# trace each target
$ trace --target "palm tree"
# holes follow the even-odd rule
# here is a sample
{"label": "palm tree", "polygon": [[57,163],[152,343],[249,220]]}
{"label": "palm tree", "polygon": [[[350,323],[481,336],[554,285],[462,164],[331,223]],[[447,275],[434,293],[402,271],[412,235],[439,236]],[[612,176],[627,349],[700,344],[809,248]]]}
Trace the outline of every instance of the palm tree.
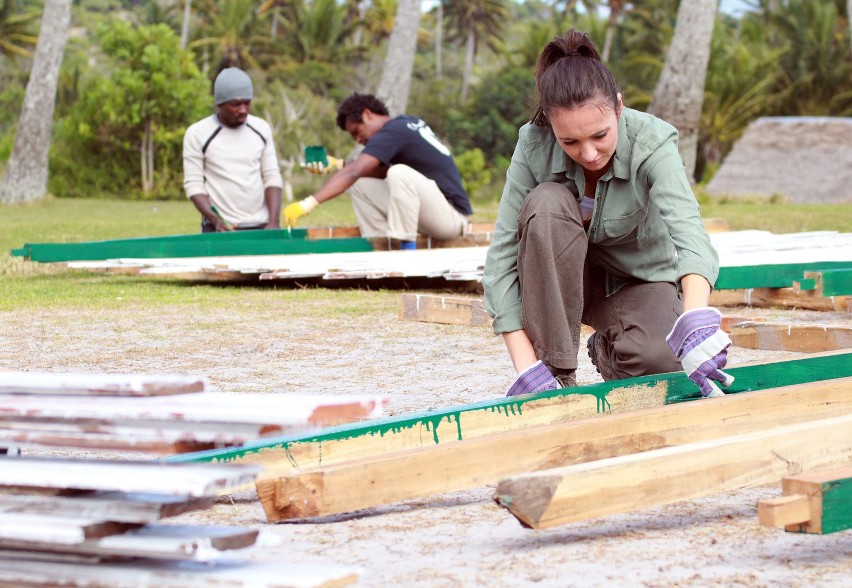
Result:
{"label": "palm tree", "polygon": [[282,43],[287,56],[299,63],[314,61],[329,63],[338,63],[346,58],[353,52],[348,43],[356,24],[348,21],[346,7],[332,0],[315,0],[311,2],[295,2],[284,8],[282,23]]}
{"label": "palm tree", "polygon": [[0,185],[0,203],[28,202],[44,197],[47,192],[49,150],[58,78],[70,22],[71,0],[46,0],[32,67],[26,89],[13,149]]}
{"label": "palm tree", "polygon": [[386,55],[382,71],[382,76],[377,89],[377,94],[385,103],[392,115],[404,112],[407,107],[419,28],[420,14],[420,0],[399,0],[394,26],[389,41]]}
{"label": "palm tree", "polygon": [[500,46],[499,40],[502,30],[510,15],[509,7],[506,0],[453,0],[446,3],[445,11],[452,37],[457,40],[463,40],[465,44],[465,62],[460,99],[461,104],[466,103],[472,76],[475,57],[478,46],[485,45],[495,50]]}
{"label": "palm tree", "polygon": [[663,69],[649,106],[649,112],[673,124],[678,130],[680,137],[678,145],[689,178],[693,178],[697,153],[698,137],[704,94],[704,87],[711,46],[715,17],[718,7],[718,0],[689,0],[681,2],[678,12],[674,35],[668,51]]}
{"label": "palm tree", "polygon": [[[256,0],[202,0],[198,14],[204,15],[204,21],[199,30],[201,37],[194,40],[186,46],[191,49],[198,48],[208,49],[214,47],[218,52],[220,70],[229,67],[258,68],[257,60],[252,54],[252,43],[257,40],[257,30],[258,20],[255,8]],[[202,69],[207,70],[206,63]]]}
{"label": "palm tree", "polygon": [[33,32],[34,26],[39,17],[39,11],[32,11],[20,14],[16,13],[16,4],[14,0],[6,0],[0,9],[0,53],[11,59],[18,57],[31,57],[32,53],[29,47],[34,47],[39,37]]}

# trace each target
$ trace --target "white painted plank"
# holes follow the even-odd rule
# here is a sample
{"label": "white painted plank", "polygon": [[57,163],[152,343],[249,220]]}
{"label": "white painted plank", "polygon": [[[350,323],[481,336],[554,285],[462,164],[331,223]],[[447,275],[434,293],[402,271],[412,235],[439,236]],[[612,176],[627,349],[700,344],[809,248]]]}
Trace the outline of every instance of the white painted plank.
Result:
{"label": "white painted plank", "polygon": [[0,457],[0,486],[95,490],[164,494],[179,496],[203,497],[216,495],[219,490],[251,483],[261,468],[257,466],[196,463],[136,462],[102,460],[80,460],[25,457]]}
{"label": "white painted plank", "polygon": [[167,517],[176,516],[190,511],[212,508],[214,498],[188,498],[163,495],[113,492],[95,492],[81,495],[61,496],[30,494],[0,494],[0,513],[60,516],[74,516],[93,519],[142,524],[155,522]]}
{"label": "white painted plank", "polygon": [[[404,277],[442,277],[446,279],[481,280],[487,247],[461,247],[457,248],[318,254],[220,257],[216,258],[120,259],[91,263],[71,263],[72,267],[87,268],[144,267],[141,274],[178,273],[224,277],[230,273],[237,273],[247,277],[256,276],[263,280],[308,278],[339,279],[378,279],[391,276]],[[829,231],[783,234],[774,234],[764,231],[735,231],[710,234],[711,241],[719,253],[721,267],[786,263],[852,260],[852,233],[840,233]]]}
{"label": "white painted plank", "polygon": [[93,397],[57,397],[47,402],[38,397],[10,395],[0,396],[0,418],[59,419],[134,419],[191,422],[226,423],[253,423],[271,426],[289,427],[321,424],[327,420],[323,415],[330,414],[330,420],[335,421],[338,413],[354,418],[372,418],[380,415],[387,398],[382,396],[258,394],[241,394],[208,392],[161,397],[119,398]]}
{"label": "white painted plank", "polygon": [[100,374],[0,371],[0,394],[88,395],[133,396],[169,395],[203,391],[207,389],[208,378],[200,377],[168,376],[137,374]]}
{"label": "white painted plank", "polygon": [[113,588],[191,588],[219,587],[240,588],[322,588],[348,585],[356,581],[360,570],[328,564],[314,566],[284,563],[225,561],[219,560],[215,565],[199,562],[160,562],[148,561],[92,565],[69,563],[48,563],[40,561],[11,560],[0,562],[0,577],[11,586],[58,586],[80,588],[106,587]]}
{"label": "white painted plank", "polygon": [[39,542],[63,544],[71,544],[80,543],[88,539],[101,537],[122,532],[132,524],[126,523],[117,523],[95,519],[79,517],[66,517],[45,515],[10,513],[0,513],[0,539],[7,541],[13,541],[17,540]]}
{"label": "white painted plank", "polygon": [[101,538],[82,541],[74,544],[65,544],[34,540],[22,537],[14,541],[0,536],[0,548],[52,553],[59,553],[108,557],[138,557],[177,560],[212,561],[222,557],[223,552],[246,548],[255,544],[259,530],[240,527],[178,525],[149,525],[136,529],[132,529],[122,533]]}

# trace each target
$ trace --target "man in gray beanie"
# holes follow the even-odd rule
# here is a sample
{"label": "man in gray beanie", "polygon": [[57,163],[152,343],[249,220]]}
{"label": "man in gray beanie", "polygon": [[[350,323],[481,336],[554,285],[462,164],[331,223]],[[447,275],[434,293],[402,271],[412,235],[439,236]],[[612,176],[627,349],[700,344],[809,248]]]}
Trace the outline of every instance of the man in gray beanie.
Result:
{"label": "man in gray beanie", "polygon": [[217,112],[189,127],[185,134],[183,148],[184,170],[184,185],[186,194],[202,215],[202,232],[273,228],[279,227],[281,205],[282,181],[277,154],[270,125],[264,120],[249,114],[253,91],[252,81],[244,71],[233,67],[222,70],[215,79],[213,91]]}

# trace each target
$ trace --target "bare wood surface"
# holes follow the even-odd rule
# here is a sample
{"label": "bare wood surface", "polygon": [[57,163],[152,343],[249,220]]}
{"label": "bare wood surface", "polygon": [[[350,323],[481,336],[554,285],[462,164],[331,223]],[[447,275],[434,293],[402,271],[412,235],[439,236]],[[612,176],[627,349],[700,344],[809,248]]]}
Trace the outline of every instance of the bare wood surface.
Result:
{"label": "bare wood surface", "polygon": [[439,296],[427,294],[411,293],[403,293],[400,298],[399,319],[448,324],[477,325],[491,324],[491,319],[485,309],[481,298],[449,296]]}
{"label": "bare wood surface", "polygon": [[269,521],[330,515],[388,503],[495,483],[506,476],[758,430],[852,411],[852,378],[839,379],[727,396],[718,399],[665,406],[602,418],[543,426],[406,451],[402,451],[282,474],[266,471],[259,476],[255,486]]}
{"label": "bare wood surface", "polygon": [[256,466],[240,465],[188,464],[157,462],[126,462],[106,460],[78,460],[24,457],[1,457],[0,462],[0,486],[7,487],[72,489],[164,494],[195,497],[214,496],[221,490],[252,482],[260,469]]}
{"label": "bare wood surface", "polygon": [[852,465],[819,472],[811,472],[785,477],[782,481],[782,490],[785,495],[799,495],[807,497],[810,516],[807,520],[799,521],[790,520],[785,527],[787,531],[819,534],[844,530],[852,528]]}
{"label": "bare wood surface", "polygon": [[181,394],[205,391],[207,386],[207,378],[197,377],[120,374],[52,373],[46,372],[16,372],[2,371],[0,375],[0,394],[70,395],[129,396],[147,396]]}
{"label": "bare wood surface", "polygon": [[755,289],[731,290],[714,290],[711,294],[709,303],[714,306],[743,306],[763,308],[796,308],[805,310],[826,311],[850,311],[849,304],[845,297],[821,297],[814,291],[796,291],[792,288],[753,288]]}
{"label": "bare wood surface", "polygon": [[761,525],[773,527],[783,527],[788,525],[806,523],[811,519],[809,500],[807,496],[799,494],[793,494],[770,499],[760,500],[758,504],[758,518]]}
{"label": "bare wood surface", "polygon": [[39,559],[41,552],[48,554],[67,554],[106,557],[139,557],[175,560],[211,561],[222,557],[222,552],[246,548],[255,544],[259,530],[239,527],[180,525],[149,525],[121,533],[71,544],[64,544],[20,538],[12,539],[0,537],[0,549],[28,551],[27,558]]}
{"label": "bare wood surface", "polygon": [[7,586],[18,588],[58,586],[78,588],[106,587],[113,588],[194,588],[217,587],[242,588],[335,588],[352,584],[357,580],[359,571],[349,568],[327,564],[312,566],[303,564],[229,561],[218,561],[214,566],[204,562],[163,562],[149,561],[102,564],[96,566],[88,564],[33,561],[11,559],[0,561],[0,577]]}
{"label": "bare wood surface", "polygon": [[733,345],[746,348],[769,350],[778,350],[813,353],[848,348],[852,347],[852,328],[843,326],[832,326],[795,324],[761,323],[748,322],[739,324],[731,329],[730,337]]}
{"label": "bare wood surface", "polygon": [[213,506],[213,498],[189,498],[151,494],[141,494],[113,492],[88,492],[75,495],[63,496],[31,494],[0,494],[0,513],[35,514],[57,516],[71,516],[131,523],[149,523],[195,510],[207,509]]}
{"label": "bare wood surface", "polygon": [[543,528],[620,512],[625,512],[771,482],[783,476],[801,472],[841,466],[852,460],[852,413],[844,416],[802,423],[718,439],[693,443],[547,470],[505,479],[498,484],[494,498],[525,525],[534,528]]}

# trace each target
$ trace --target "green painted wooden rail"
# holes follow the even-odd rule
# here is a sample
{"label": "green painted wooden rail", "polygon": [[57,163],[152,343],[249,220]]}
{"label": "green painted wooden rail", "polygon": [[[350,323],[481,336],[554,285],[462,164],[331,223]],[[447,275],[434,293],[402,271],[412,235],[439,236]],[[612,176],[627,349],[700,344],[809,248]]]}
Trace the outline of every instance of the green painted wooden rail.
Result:
{"label": "green painted wooden rail", "polygon": [[[410,428],[421,427],[433,433],[433,442],[438,443],[438,427],[445,426],[457,428],[454,437],[460,440],[464,438],[460,417],[461,413],[486,410],[510,417],[523,414],[525,403],[548,398],[571,395],[590,395],[596,398],[599,413],[606,411],[609,405],[606,397],[613,389],[636,386],[666,384],[665,404],[696,400],[700,398],[698,388],[682,372],[676,372],[580,386],[520,397],[502,398],[437,410],[405,414],[388,418],[371,420],[367,423],[350,424],[327,428],[317,434],[268,438],[238,447],[195,452],[166,457],[164,461],[190,462],[201,461],[228,462],[269,449],[284,449],[302,443],[319,443],[365,436],[382,436]],[[841,352],[791,360],[725,369],[737,379],[729,392],[736,393],[852,376],[852,353]]]}
{"label": "green painted wooden rail", "polygon": [[11,251],[12,256],[22,256],[37,262],[91,261],[122,258],[204,257],[217,256],[352,252],[372,251],[373,247],[369,240],[361,238],[307,239],[307,229],[294,229],[290,232],[284,229],[265,230],[205,233],[70,243],[44,243],[26,244],[22,247]]}
{"label": "green painted wooden rail", "polygon": [[715,286],[717,290],[757,288],[780,288],[791,287],[794,281],[801,281],[804,277],[804,272],[809,271],[822,272],[838,270],[852,270],[852,260],[839,262],[814,262],[749,266],[731,266],[721,267]]}

